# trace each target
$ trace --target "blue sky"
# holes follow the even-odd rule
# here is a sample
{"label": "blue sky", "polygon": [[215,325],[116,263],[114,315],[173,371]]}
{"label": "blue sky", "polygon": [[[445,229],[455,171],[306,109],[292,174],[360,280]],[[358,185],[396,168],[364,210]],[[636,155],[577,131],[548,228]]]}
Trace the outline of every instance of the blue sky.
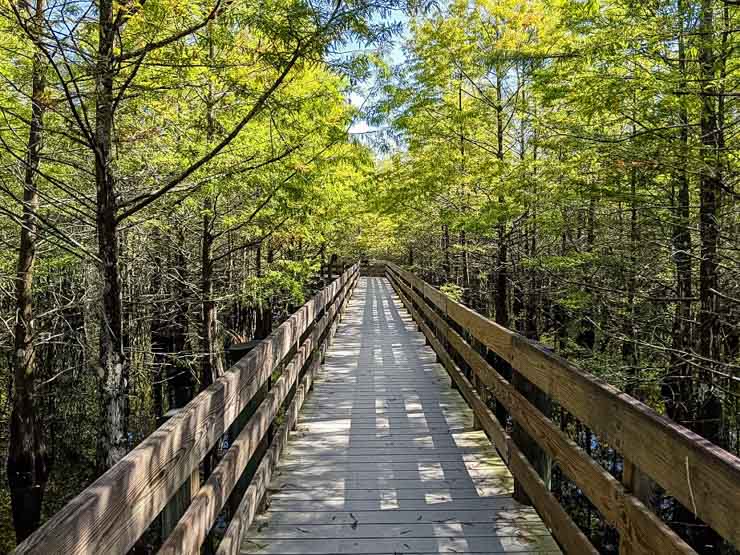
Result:
{"label": "blue sky", "polygon": [[[407,37],[408,25],[408,16],[404,13],[397,13],[391,18],[393,22],[401,23],[403,29],[400,34],[394,38],[390,47],[386,47],[383,53],[383,59],[388,63],[392,65],[398,65],[403,61],[404,57],[402,46]],[[348,97],[351,104],[360,109],[373,99],[367,97],[372,94],[374,86],[374,82],[372,78],[370,80],[358,84]],[[348,130],[351,135],[363,135],[374,132],[376,128],[370,126],[366,120],[359,117]]]}

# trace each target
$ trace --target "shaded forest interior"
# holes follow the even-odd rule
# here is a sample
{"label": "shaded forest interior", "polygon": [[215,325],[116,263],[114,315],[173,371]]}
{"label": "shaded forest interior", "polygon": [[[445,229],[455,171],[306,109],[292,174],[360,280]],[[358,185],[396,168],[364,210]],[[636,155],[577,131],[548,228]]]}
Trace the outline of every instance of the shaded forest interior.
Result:
{"label": "shaded forest interior", "polygon": [[[272,0],[255,4],[215,0],[97,0],[2,0],[0,12],[0,451],[8,462],[0,473],[0,552],[9,551],[217,377],[351,263],[368,258],[394,261],[472,309],[534,340],[735,455],[740,455],[740,209],[737,185],[740,8],[731,0],[454,0],[438,2]],[[652,483],[643,497],[698,553],[725,554],[738,551]],[[619,538],[578,489],[554,466],[550,486],[600,552],[618,552]],[[553,405],[552,417],[567,434],[617,478],[625,471],[617,452],[566,411]],[[516,374],[492,353],[480,351],[509,380]],[[158,542],[153,531],[138,547],[144,553]],[[511,418],[491,401],[503,425],[512,430]]]}

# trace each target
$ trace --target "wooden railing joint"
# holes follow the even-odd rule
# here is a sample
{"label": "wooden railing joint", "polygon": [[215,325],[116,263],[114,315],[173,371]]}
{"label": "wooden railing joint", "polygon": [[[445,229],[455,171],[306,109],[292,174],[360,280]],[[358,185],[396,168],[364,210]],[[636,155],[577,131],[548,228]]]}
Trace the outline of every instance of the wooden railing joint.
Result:
{"label": "wooden railing joint", "polygon": [[[521,481],[544,519],[543,511],[557,510],[547,503],[544,493],[520,465],[526,459],[520,447],[505,432],[483,399],[489,392],[512,416],[516,424],[546,456],[552,457],[566,475],[577,484],[606,519],[619,529],[625,553],[696,553],[673,530],[653,513],[642,493],[640,483],[649,475],[686,506],[697,510],[697,514],[729,541],[740,547],[740,527],[736,518],[740,511],[740,460],[687,430],[657,414],[642,403],[571,364],[539,344],[502,327],[445,296],[435,288],[395,265],[387,263],[387,276],[442,363],[475,413],[477,421],[492,439],[517,480]],[[625,487],[597,463],[552,421],[544,397],[552,399],[624,456],[628,475]],[[453,322],[513,367],[513,384],[501,376],[453,326]],[[457,353],[473,371],[469,381],[447,351]],[[572,531],[553,530],[563,545],[572,539]],[[693,488],[689,491],[683,466],[692,468]],[[541,487],[547,486],[539,477]]]}
{"label": "wooden railing joint", "polygon": [[[242,472],[262,440],[267,435],[282,404],[307,366],[313,367],[323,354],[329,337],[336,330],[337,317],[356,281],[359,269],[355,264],[316,295],[207,388],[42,526],[39,530],[16,548],[16,553],[69,554],[126,553],[165,507],[171,507],[170,517],[165,515],[164,532],[170,527],[187,500],[178,494],[189,479],[193,489],[200,463],[227,431],[237,432],[231,427],[261,390],[270,389],[215,469],[193,497],[192,501],[164,543],[163,552],[197,552]],[[283,364],[283,370],[276,383],[270,384],[272,373]]]}

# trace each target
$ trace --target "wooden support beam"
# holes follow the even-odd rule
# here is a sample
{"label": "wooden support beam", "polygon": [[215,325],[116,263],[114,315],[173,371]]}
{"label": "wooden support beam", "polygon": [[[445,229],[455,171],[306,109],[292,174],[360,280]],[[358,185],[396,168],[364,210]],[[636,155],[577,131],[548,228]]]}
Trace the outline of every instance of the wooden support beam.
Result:
{"label": "wooden support beam", "polygon": [[333,323],[349,287],[349,283],[345,282],[337,297],[326,309],[322,317],[313,327],[310,335],[301,345],[256,411],[207,480],[160,550],[159,555],[176,555],[184,553],[197,553],[207,536],[216,519],[263,437],[271,426],[280,408],[307,361],[312,358],[325,332]]}
{"label": "wooden support beam", "polygon": [[355,278],[359,268],[355,265],[315,296],[213,384],[197,396],[174,417],[164,424],[74,499],[15,549],[15,553],[59,553],[70,554],[125,553],[130,549],[193,472],[247,404],[266,382],[272,371],[294,347],[325,306],[334,299],[347,282]]}
{"label": "wooden support beam", "polygon": [[644,473],[654,480],[727,540],[740,548],[740,530],[736,515],[740,514],[740,459],[680,425],[660,415],[638,400],[624,393],[559,357],[541,345],[505,328],[450,299],[442,300],[440,292],[407,272],[389,263],[390,274],[423,292],[423,298],[430,304],[445,310],[448,317],[467,330],[478,340],[506,360],[528,380],[615,448]]}
{"label": "wooden support beam", "polygon": [[[535,470],[543,482],[549,489],[550,485],[552,466],[551,458],[548,454],[528,432],[526,427],[521,424],[518,419],[514,418],[514,424],[512,434],[512,438]],[[537,411],[546,416],[550,416],[551,404],[549,398],[522,375],[514,369],[511,383],[514,389],[534,407]],[[517,479],[514,490],[514,499],[522,503],[530,505],[531,501],[521,483]]]}
{"label": "wooden support beam", "polygon": [[482,427],[493,441],[494,445],[511,471],[520,477],[538,512],[555,537],[568,553],[589,554],[596,555],[598,552],[561,506],[514,443],[482,400],[462,372],[454,363],[421,316],[406,293],[411,293],[400,281],[392,280],[393,285],[405,306],[430,340],[431,346],[440,357],[443,365],[457,385],[461,393],[476,414]]}
{"label": "wooden support beam", "polygon": [[[200,468],[196,466],[191,475],[182,485],[169,501],[162,511],[161,516],[161,536],[163,542],[167,537],[175,527],[177,523],[187,509],[200,487]],[[169,411],[164,415],[163,422],[175,416],[182,408],[177,408]]]}

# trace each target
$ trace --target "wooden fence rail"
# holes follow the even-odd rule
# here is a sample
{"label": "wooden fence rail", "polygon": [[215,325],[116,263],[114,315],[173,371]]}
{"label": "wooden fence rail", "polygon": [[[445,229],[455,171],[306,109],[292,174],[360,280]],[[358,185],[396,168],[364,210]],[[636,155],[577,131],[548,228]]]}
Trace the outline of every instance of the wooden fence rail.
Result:
{"label": "wooden fence rail", "polygon": [[[476,349],[467,336],[482,344],[511,365],[516,372],[579,420],[624,457],[624,474],[634,476],[643,472],[729,542],[740,548],[740,459],[725,451],[682,426],[658,414],[647,406],[552,353],[539,344],[499,325],[456,302],[414,275],[391,263],[386,263],[387,276],[453,380],[475,413],[477,423],[489,434],[514,476],[562,546],[570,553],[596,553],[595,549],[558,502],[525,453],[530,451],[522,441],[514,442],[485,401],[490,394],[507,410],[518,428],[576,484],[608,522],[620,532],[620,553],[696,553],[672,529],[655,515],[639,496],[628,475],[621,483],[572,440],[518,387],[502,377]],[[456,356],[471,370],[468,374],[455,362]]]}
{"label": "wooden fence rail", "polygon": [[217,553],[238,553],[241,534],[251,522],[281,451],[328,343],[336,328],[338,317],[357,280],[359,267],[356,263],[308,302],[218,379],[74,499],[15,549],[15,553],[62,554],[100,554],[128,552],[169,503],[181,503],[180,494],[184,483],[197,483],[199,465],[242,414],[258,393],[265,390],[274,371],[282,368],[282,372],[254,411],[202,487],[193,487],[193,498],[166,539],[160,553],[197,553],[258,446],[274,423],[286,399],[290,400],[282,425],[276,433],[232,519]]}

